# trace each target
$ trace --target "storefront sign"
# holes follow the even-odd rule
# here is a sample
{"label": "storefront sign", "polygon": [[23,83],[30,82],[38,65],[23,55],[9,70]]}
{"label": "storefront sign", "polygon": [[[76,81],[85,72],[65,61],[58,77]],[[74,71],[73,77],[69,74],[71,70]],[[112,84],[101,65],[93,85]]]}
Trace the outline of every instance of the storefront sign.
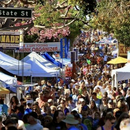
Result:
{"label": "storefront sign", "polygon": [[20,39],[21,35],[20,32],[6,31],[0,31],[0,47],[5,48],[19,47],[19,43],[21,42],[21,37]]}
{"label": "storefront sign", "polygon": [[20,41],[20,35],[0,35],[0,43],[19,43]]}
{"label": "storefront sign", "polygon": [[19,49],[19,52],[33,52],[31,51],[38,52],[59,52],[60,50],[60,42],[52,42],[50,43],[24,43],[22,48]]}
{"label": "storefront sign", "polygon": [[127,56],[127,51],[130,51],[130,47],[127,47],[123,44],[119,44],[119,56]]}

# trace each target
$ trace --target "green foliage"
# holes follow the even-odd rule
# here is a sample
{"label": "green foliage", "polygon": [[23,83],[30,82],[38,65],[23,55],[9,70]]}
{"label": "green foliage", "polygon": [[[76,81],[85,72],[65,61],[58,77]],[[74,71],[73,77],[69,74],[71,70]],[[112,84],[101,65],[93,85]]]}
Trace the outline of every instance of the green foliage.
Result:
{"label": "green foliage", "polygon": [[35,42],[38,37],[38,35],[36,34],[32,34],[34,35],[25,35],[24,38],[24,42],[26,43],[28,43],[33,42],[31,43]]}
{"label": "green foliage", "polygon": [[81,33],[81,29],[83,25],[82,26],[82,22],[75,22],[75,24],[71,24],[70,27],[70,36],[69,34],[68,39],[70,39],[71,45],[73,43],[74,39],[75,38]]}
{"label": "green foliage", "polygon": [[[96,4],[96,0],[69,0],[65,2],[65,0],[39,0],[38,4],[35,7],[35,14],[37,15],[35,21],[34,19],[34,24],[36,25],[45,26],[46,28],[50,28],[54,27],[57,28],[61,26],[63,26],[67,24],[70,28],[70,34],[69,36],[72,40],[72,36],[74,40],[74,38],[80,33],[80,30],[83,26],[85,22],[87,23],[86,15],[90,14],[91,12],[95,11]],[[76,19],[76,21],[69,24],[73,19]]]}
{"label": "green foliage", "polygon": [[114,33],[116,37],[119,41],[121,43],[125,44],[126,46],[130,46],[130,23],[126,23],[122,24],[121,28],[116,29]]}
{"label": "green foliage", "polygon": [[95,29],[102,29],[107,32],[110,33],[114,33],[114,35],[118,40],[121,43],[125,44],[126,46],[130,46],[130,42],[129,44],[130,38],[130,31],[129,33],[130,27],[130,17],[129,19],[130,14],[130,10],[129,5],[130,5],[130,1],[126,0],[114,0],[110,2],[109,0],[103,0],[97,5],[99,6],[95,9],[98,11],[98,14],[94,14],[93,17],[93,18],[90,23],[91,26]]}

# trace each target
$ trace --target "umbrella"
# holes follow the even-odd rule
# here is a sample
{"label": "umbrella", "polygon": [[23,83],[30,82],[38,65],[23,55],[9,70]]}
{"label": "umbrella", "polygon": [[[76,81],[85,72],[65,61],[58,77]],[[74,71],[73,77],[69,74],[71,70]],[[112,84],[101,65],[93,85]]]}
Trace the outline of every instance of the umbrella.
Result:
{"label": "umbrella", "polygon": [[114,64],[127,63],[128,60],[125,58],[121,57],[117,57],[117,58],[111,60],[106,63],[109,64]]}
{"label": "umbrella", "polygon": [[3,87],[0,87],[0,94],[9,94],[11,92],[9,90]]}

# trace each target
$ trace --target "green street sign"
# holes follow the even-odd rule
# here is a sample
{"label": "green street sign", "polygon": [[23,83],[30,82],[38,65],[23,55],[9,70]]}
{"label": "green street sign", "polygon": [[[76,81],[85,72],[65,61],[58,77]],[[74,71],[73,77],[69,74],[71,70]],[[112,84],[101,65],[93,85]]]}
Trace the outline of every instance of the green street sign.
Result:
{"label": "green street sign", "polygon": [[0,7],[0,18],[12,18],[27,19],[31,19],[32,17],[32,9],[26,8],[7,8],[9,7],[5,8]]}

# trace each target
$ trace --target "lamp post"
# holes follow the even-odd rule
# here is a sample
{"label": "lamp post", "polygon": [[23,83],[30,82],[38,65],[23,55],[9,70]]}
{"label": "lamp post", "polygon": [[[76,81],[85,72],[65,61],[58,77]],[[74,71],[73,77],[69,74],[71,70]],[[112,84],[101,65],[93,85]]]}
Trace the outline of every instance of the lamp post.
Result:
{"label": "lamp post", "polygon": [[[22,58],[24,58],[24,44],[23,46],[24,42],[24,34],[23,30],[20,30],[20,41],[19,48],[23,50],[22,53]],[[24,61],[22,61],[22,82],[24,82]]]}
{"label": "lamp post", "polygon": [[74,79],[75,78],[76,66],[75,62],[76,58],[76,52],[75,51],[71,51],[71,57],[72,69],[72,78]]}

